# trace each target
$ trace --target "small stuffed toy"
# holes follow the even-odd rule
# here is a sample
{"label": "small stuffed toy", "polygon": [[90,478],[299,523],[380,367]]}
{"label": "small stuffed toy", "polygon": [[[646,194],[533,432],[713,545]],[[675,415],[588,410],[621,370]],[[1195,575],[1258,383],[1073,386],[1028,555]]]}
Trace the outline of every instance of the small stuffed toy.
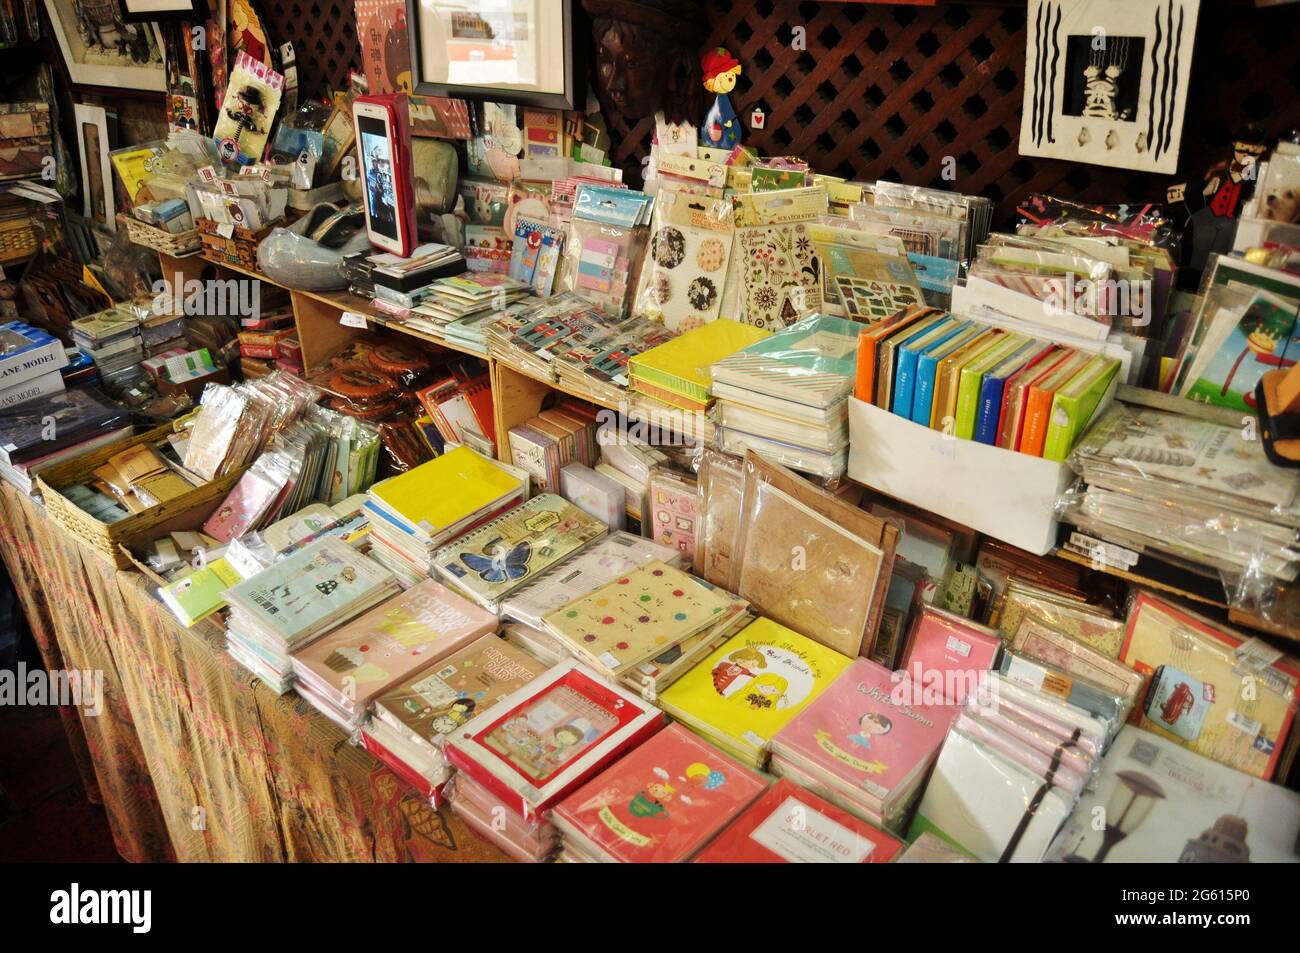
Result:
{"label": "small stuffed toy", "polygon": [[703,55],[701,61],[703,84],[708,91],[714,93],[716,97],[700,129],[700,144],[707,147],[731,150],[741,143],[742,125],[727,95],[735,89],[737,78],[742,70],[741,64],[724,47],[719,47]]}

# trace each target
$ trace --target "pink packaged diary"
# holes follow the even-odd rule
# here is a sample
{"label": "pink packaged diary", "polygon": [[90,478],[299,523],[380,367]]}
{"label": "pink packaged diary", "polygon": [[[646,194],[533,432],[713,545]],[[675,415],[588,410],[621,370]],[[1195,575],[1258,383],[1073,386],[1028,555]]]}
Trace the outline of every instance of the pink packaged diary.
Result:
{"label": "pink packaged diary", "polygon": [[930,606],[923,606],[910,633],[902,667],[911,679],[934,696],[940,692],[948,705],[961,705],[978,687],[980,681],[996,662],[1001,645],[1001,638],[997,631],[964,618]]}
{"label": "pink packaged diary", "polygon": [[817,793],[853,813],[873,821],[890,815],[913,794],[936,756],[957,708],[916,704],[887,668],[860,657],[815,700],[775,736],[772,745],[774,770],[781,774],[783,764],[793,764],[798,774],[814,779]]}
{"label": "pink packaged diary", "polygon": [[344,711],[355,716],[363,714],[372,700],[397,684],[497,628],[498,618],[433,580],[426,580],[298,651],[292,658],[295,675]]}
{"label": "pink packaged diary", "polygon": [[628,863],[685,862],[766,789],[764,778],[703,741],[682,726],[674,724],[660,732],[561,802],[553,812],[552,821],[565,834],[565,844],[599,860]]}

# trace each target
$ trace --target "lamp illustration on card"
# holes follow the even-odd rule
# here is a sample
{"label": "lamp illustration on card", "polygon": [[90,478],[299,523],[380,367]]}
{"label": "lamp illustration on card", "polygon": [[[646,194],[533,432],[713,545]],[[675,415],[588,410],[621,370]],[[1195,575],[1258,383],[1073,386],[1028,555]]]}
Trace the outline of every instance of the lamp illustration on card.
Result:
{"label": "lamp illustration on card", "polygon": [[1137,771],[1122,771],[1117,774],[1118,782],[1106,805],[1104,813],[1105,825],[1102,837],[1102,846],[1091,860],[1077,854],[1071,854],[1064,858],[1068,862],[1080,862],[1103,863],[1112,849],[1136,830],[1146,819],[1159,800],[1165,799],[1166,795],[1162,787],[1151,778]]}

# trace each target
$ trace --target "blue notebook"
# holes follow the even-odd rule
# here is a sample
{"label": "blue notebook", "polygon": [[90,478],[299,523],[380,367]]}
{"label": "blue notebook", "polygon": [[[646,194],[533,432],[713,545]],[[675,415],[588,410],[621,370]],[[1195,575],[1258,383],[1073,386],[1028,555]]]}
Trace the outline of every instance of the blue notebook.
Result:
{"label": "blue notebook", "polygon": [[912,407],[915,388],[917,362],[920,354],[929,348],[940,345],[960,331],[966,323],[954,318],[947,318],[936,325],[909,338],[898,347],[894,380],[894,390],[891,408],[893,413],[911,419]]}
{"label": "blue notebook", "polygon": [[986,373],[982,380],[978,400],[973,437],[975,441],[991,445],[996,445],[1007,379],[1021,369],[1036,355],[1048,346],[1042,341],[1033,340],[1014,351]]}
{"label": "blue notebook", "polygon": [[915,388],[911,416],[913,421],[927,427],[931,424],[937,369],[942,360],[969,343],[986,330],[987,326],[967,321],[958,332],[938,346],[927,349],[918,356]]}

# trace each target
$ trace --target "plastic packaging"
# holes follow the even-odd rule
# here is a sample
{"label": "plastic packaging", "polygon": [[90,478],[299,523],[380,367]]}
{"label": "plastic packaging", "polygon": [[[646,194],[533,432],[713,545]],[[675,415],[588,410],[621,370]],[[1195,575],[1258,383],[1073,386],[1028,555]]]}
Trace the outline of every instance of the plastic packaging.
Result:
{"label": "plastic packaging", "polygon": [[1037,585],[1012,575],[990,618],[990,624],[999,629],[1005,640],[1011,640],[1026,617],[1032,617],[1113,659],[1118,657],[1125,625],[1104,608],[1068,597],[1056,590]]}
{"label": "plastic packaging", "polygon": [[809,234],[810,225],[827,213],[827,194],[824,185],[776,192],[740,194],[734,197],[735,240],[721,312],[759,327],[775,331],[821,310],[821,260]]}
{"label": "plastic packaging", "polygon": [[348,281],[342,276],[343,256],[370,249],[359,207],[350,207],[343,212],[347,215],[347,233],[336,231],[324,240],[316,236],[320,226],[339,211],[335,206],[319,206],[287,228],[276,228],[259,243],[257,255],[258,268],[274,281],[289,287],[305,290],[337,290],[347,287]]}
{"label": "plastic packaging", "polygon": [[559,285],[559,289],[576,293],[619,321],[630,315],[634,290],[637,286],[648,240],[653,199],[643,193],[584,184],[577,189],[573,214],[564,245],[565,262]]}
{"label": "plastic packaging", "polygon": [[1108,745],[1125,722],[1131,710],[1131,703],[1122,696],[1109,692],[1100,685],[1080,676],[1075,675],[1039,659],[1006,649],[1000,663],[1000,671],[1010,679],[1031,689],[1054,695],[1095,715],[1108,725]]}
{"label": "plastic packaging", "polygon": [[734,578],[738,557],[738,545],[742,529],[741,513],[745,480],[742,459],[706,447],[702,450],[697,480],[698,502],[698,534],[695,557],[695,572],[707,581],[734,592]]}
{"label": "plastic packaging", "polygon": [[485,788],[462,775],[455,778],[449,788],[451,809],[475,832],[496,845],[518,861],[538,863],[543,862],[560,846],[560,834],[553,824],[536,819],[526,820],[513,812]]}
{"label": "plastic packaging", "polygon": [[634,314],[657,321],[673,332],[686,332],[719,316],[734,237],[732,206],[730,201],[708,199],[686,193],[664,192],[657,200],[648,255],[637,288]]}
{"label": "plastic packaging", "polygon": [[903,309],[924,302],[923,292],[901,239],[893,235],[872,234],[854,226],[841,216],[823,216],[820,221],[809,226],[809,234],[822,260],[823,311],[828,314],[847,316],[859,321],[874,321],[889,317]]}

